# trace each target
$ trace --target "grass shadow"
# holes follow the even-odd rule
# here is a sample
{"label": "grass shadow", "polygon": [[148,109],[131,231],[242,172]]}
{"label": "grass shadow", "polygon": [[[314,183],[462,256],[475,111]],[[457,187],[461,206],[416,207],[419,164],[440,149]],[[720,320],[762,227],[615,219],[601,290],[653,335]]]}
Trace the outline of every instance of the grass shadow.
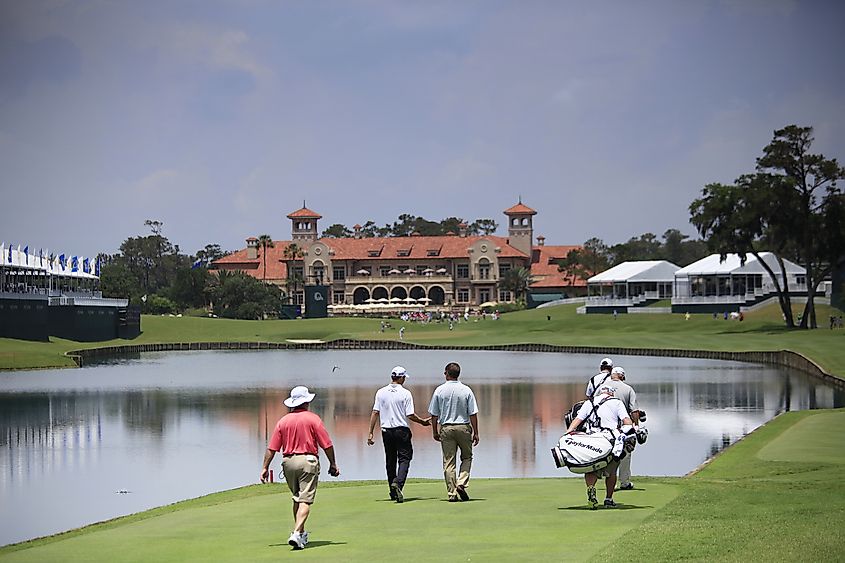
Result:
{"label": "grass shadow", "polygon": [[631,510],[654,509],[654,507],[649,505],[642,505],[624,504],[618,503],[616,507],[612,508],[606,508],[600,505],[597,509],[593,509],[586,505],[571,506],[565,507],[558,507],[558,510],[587,511],[590,512],[595,511],[610,510],[614,511],[627,510]]}
{"label": "grass shadow", "polygon": [[[314,540],[308,542],[306,549],[329,546],[330,545],[346,545],[348,542],[335,542],[327,540]],[[292,547],[287,542],[279,544],[269,544],[268,548],[269,547],[290,547],[292,552],[294,551]]]}

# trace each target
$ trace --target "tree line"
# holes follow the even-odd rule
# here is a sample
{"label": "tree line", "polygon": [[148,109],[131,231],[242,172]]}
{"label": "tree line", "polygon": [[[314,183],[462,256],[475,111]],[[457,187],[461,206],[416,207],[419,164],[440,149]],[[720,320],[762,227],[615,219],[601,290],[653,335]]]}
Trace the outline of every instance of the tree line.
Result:
{"label": "tree line", "polygon": [[207,267],[210,263],[228,254],[217,244],[209,244],[192,255],[185,254],[163,234],[163,222],[156,220],[146,220],[145,224],[150,230],[151,234],[128,238],[119,246],[119,252],[112,255],[100,254],[101,266],[100,287],[104,297],[129,298],[130,302],[140,306],[144,314],[165,314],[194,310],[202,314],[211,309],[219,316],[231,318],[258,319],[277,313],[284,296],[282,290],[271,284],[266,284],[240,272],[222,272],[210,274]]}
{"label": "tree line", "polygon": [[[429,220],[409,214],[400,214],[397,221],[380,227],[372,220],[368,220],[360,229],[359,233],[363,238],[384,237],[399,237],[410,236],[416,233],[423,236],[438,236],[450,234],[458,235],[464,227],[467,235],[491,235],[498,229],[498,223],[491,218],[477,219],[471,223],[467,223],[464,219],[457,217],[448,217],[438,222]],[[339,223],[335,223],[324,230],[321,236],[328,238],[346,238],[354,236],[355,232],[344,225]]]}
{"label": "tree line", "polygon": [[603,240],[594,237],[585,241],[582,247],[570,251],[565,258],[558,261],[559,270],[571,276],[585,280],[594,275],[626,261],[657,260],[666,260],[682,267],[690,264],[710,254],[706,242],[702,240],[694,240],[677,229],[667,229],[662,236],[662,241],[654,234],[649,232],[630,239],[626,242],[608,246]]}

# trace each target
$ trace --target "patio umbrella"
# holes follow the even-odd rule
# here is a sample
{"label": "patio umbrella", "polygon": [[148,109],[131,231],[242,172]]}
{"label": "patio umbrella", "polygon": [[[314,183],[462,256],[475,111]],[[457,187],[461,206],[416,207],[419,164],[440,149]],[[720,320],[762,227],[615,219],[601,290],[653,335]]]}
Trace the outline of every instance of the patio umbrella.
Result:
{"label": "patio umbrella", "polygon": [[364,269],[361,269],[356,272],[359,275],[370,275],[370,273],[368,270]]}
{"label": "patio umbrella", "polygon": [[417,299],[411,297],[407,297],[404,301],[409,304],[416,303],[417,301]]}
{"label": "patio umbrella", "polygon": [[376,301],[376,300],[372,298],[369,298],[365,300],[365,303],[375,303]]}
{"label": "patio umbrella", "polygon": [[388,271],[388,274],[392,275],[396,275],[401,273],[399,270],[394,268]]}
{"label": "patio umbrella", "polygon": [[398,297],[394,297],[390,299],[391,304],[392,303],[398,303],[403,301],[403,299]]}
{"label": "patio umbrella", "polygon": [[377,300],[375,300],[379,303],[387,303],[390,301],[386,298],[380,298]]}
{"label": "patio umbrella", "polygon": [[404,273],[409,274],[415,274],[416,272],[413,268],[409,268],[405,270],[404,269]]}
{"label": "patio umbrella", "polygon": [[427,268],[423,270],[423,273],[429,274],[430,273],[434,273],[434,270],[431,268]]}
{"label": "patio umbrella", "polygon": [[447,273],[447,272],[446,268],[440,268],[436,270],[436,272],[442,274]]}
{"label": "patio umbrella", "polygon": [[431,302],[431,299],[426,297],[421,297],[423,298],[419,298],[417,301],[421,303],[427,303]]}

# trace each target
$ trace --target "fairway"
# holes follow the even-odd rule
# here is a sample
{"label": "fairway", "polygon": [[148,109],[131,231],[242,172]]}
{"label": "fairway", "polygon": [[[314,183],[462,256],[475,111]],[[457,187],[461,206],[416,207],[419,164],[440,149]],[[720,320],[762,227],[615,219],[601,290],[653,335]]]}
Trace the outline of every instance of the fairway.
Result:
{"label": "fairway", "polygon": [[260,485],[203,498],[202,506],[192,507],[197,501],[188,501],[163,514],[123,524],[120,519],[99,529],[94,525],[78,536],[38,542],[30,549],[0,551],[2,561],[271,561],[294,556],[297,561],[395,561],[400,553],[433,561],[567,560],[587,557],[647,518],[676,496],[680,488],[660,480],[639,479],[638,490],[616,493],[620,508],[588,510],[582,478],[475,480],[468,489],[472,500],[464,503],[447,503],[442,482],[412,480],[405,487],[406,503],[397,504],[388,500],[386,484],[323,482],[307,526],[312,536],[307,550],[295,553],[287,543],[291,522],[289,493],[284,485]]}

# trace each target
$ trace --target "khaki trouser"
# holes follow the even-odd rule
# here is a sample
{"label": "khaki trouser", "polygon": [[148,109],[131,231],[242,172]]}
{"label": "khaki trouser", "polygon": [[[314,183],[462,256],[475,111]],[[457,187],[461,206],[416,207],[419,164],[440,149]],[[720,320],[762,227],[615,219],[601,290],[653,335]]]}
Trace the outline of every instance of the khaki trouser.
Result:
{"label": "khaki trouser", "polygon": [[619,464],[618,474],[619,480],[619,486],[628,486],[631,482],[631,461],[632,453],[628,453],[625,458],[622,459]]}
{"label": "khaki trouser", "polygon": [[[443,457],[444,476],[449,498],[457,497],[457,486],[467,487],[469,481],[472,461],[472,430],[470,424],[460,424],[458,425],[443,425],[440,430],[440,440]],[[456,476],[456,458],[458,449],[460,449],[460,472]]]}

